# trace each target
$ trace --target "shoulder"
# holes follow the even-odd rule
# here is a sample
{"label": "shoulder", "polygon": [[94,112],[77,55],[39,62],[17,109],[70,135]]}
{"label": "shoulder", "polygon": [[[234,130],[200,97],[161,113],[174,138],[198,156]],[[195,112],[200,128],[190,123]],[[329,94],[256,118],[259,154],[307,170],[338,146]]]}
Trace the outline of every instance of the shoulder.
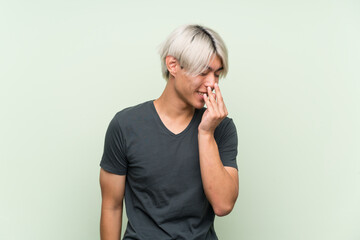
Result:
{"label": "shoulder", "polygon": [[108,131],[113,132],[117,132],[115,133],[123,135],[129,132],[131,132],[133,129],[137,129],[139,126],[144,124],[144,121],[147,122],[151,116],[152,108],[151,110],[152,105],[152,101],[149,101],[129,107],[117,112],[113,118],[111,120],[109,124]]}
{"label": "shoulder", "polygon": [[237,139],[237,132],[236,127],[232,118],[228,117],[222,120],[222,121],[215,130],[214,135],[215,139],[219,142],[226,139],[233,138]]}
{"label": "shoulder", "polygon": [[222,120],[222,122],[218,125],[217,129],[218,131],[227,129],[228,130],[236,130],[236,127],[232,119],[233,118],[226,117],[226,118]]}
{"label": "shoulder", "polygon": [[130,107],[128,107],[116,113],[113,119],[122,125],[128,123],[130,123],[139,119],[142,119],[147,116],[151,113],[152,101],[151,99],[151,101],[147,101]]}

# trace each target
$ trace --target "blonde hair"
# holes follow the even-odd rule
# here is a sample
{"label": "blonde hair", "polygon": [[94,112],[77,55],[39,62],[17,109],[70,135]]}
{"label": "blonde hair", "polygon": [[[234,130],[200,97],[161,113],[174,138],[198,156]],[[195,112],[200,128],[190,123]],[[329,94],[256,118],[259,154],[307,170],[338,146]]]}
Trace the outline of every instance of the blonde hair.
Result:
{"label": "blonde hair", "polygon": [[216,32],[209,28],[198,25],[185,25],[179,27],[172,32],[164,42],[160,45],[159,52],[161,60],[162,74],[167,81],[169,78],[169,72],[166,65],[166,57],[170,55],[176,58],[179,62],[181,67],[184,68],[187,73],[192,76],[196,76],[206,70],[213,56],[217,55],[221,60],[223,69],[221,72],[220,77],[225,77],[228,71],[228,53],[225,44],[220,36]]}

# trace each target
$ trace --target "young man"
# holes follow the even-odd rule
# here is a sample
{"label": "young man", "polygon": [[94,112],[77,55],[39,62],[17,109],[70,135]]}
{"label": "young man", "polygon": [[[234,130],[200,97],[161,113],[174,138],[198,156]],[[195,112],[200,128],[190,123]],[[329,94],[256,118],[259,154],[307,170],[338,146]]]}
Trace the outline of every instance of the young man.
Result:
{"label": "young man", "polygon": [[202,239],[206,240],[217,239],[213,224],[215,215],[222,216],[227,215],[233,208],[238,195],[238,174],[236,161],[237,149],[237,133],[233,121],[227,117],[228,113],[218,85],[219,77],[225,76],[228,70],[227,50],[223,41],[217,33],[210,29],[199,25],[187,25],[178,28],[169,36],[160,49],[163,76],[168,82],[162,94],[158,99],[127,108],[117,113],[110,123],[106,134],[104,152],[101,162],[100,181],[102,196],[102,204],[100,230],[102,240],[120,239],[123,205],[125,196],[128,223],[123,239],[159,240],[166,239]]}

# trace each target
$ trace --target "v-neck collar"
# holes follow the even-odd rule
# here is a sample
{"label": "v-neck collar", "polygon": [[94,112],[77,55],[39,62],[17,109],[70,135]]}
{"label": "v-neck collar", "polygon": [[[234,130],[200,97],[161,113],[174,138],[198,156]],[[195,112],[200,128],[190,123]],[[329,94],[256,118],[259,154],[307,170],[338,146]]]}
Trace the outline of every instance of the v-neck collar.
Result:
{"label": "v-neck collar", "polygon": [[168,129],[163,122],[160,117],[156,109],[154,104],[154,100],[152,100],[148,102],[151,106],[152,111],[155,119],[163,130],[170,135],[175,137],[179,137],[183,135],[191,128],[194,123],[199,111],[198,109],[195,109],[193,116],[190,122],[184,130],[177,134],[176,134]]}

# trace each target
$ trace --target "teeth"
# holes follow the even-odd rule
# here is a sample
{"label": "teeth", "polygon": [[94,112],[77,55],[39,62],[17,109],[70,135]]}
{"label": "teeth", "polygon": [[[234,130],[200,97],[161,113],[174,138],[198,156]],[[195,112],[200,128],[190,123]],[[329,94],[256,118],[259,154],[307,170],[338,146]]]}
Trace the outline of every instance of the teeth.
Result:
{"label": "teeth", "polygon": [[200,95],[204,95],[204,93],[200,92],[197,93]]}

